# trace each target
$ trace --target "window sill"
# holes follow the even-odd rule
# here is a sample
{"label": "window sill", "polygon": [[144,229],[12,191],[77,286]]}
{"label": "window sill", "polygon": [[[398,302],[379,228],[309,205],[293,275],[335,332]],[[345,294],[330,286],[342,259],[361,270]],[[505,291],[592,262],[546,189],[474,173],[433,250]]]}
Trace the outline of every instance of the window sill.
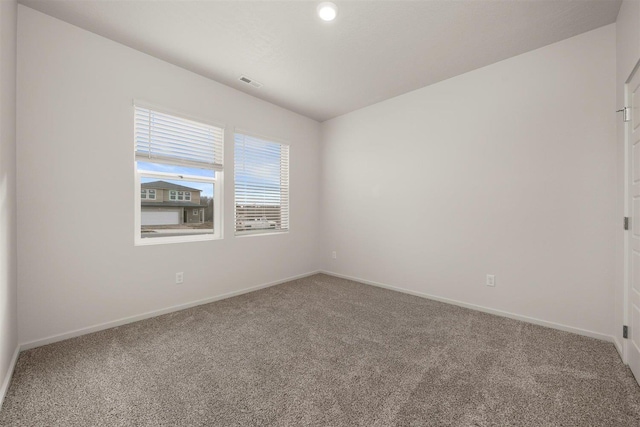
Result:
{"label": "window sill", "polygon": [[135,242],[135,246],[145,246],[158,245],[180,243],[198,242],[203,241],[221,240],[223,238],[221,236],[214,234],[208,234],[206,235],[184,236],[164,237],[160,237],[146,238],[136,237]]}
{"label": "window sill", "polygon": [[235,233],[235,237],[239,238],[250,237],[264,236],[273,235],[279,235],[288,234],[290,230],[286,230],[284,231],[274,231],[266,232],[260,231]]}

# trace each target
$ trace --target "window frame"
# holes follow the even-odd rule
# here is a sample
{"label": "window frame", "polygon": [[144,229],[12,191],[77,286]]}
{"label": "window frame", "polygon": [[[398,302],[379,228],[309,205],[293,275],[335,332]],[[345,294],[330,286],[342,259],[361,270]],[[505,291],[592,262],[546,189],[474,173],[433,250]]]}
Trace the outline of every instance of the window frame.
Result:
{"label": "window frame", "polygon": [[[285,140],[278,138],[254,132],[240,128],[235,128],[232,135],[234,156],[232,165],[234,177],[234,203],[233,207],[234,217],[234,237],[241,238],[274,235],[282,235],[287,234],[292,230],[291,211],[291,167],[291,144]],[[288,177],[288,228],[284,230],[272,229],[246,230],[242,231],[236,231],[237,215],[237,205],[235,184],[235,166],[236,162],[235,143],[235,139],[236,135],[241,135],[256,138],[266,142],[280,144],[288,147],[288,169],[287,173]]]}
{"label": "window frame", "polygon": [[[134,100],[132,108],[132,117],[134,124],[134,155],[134,184],[135,188],[134,197],[134,246],[141,246],[217,240],[223,239],[224,209],[222,202],[224,198],[224,151],[226,130],[224,125],[209,120],[178,112],[145,102]],[[204,125],[218,128],[222,135],[221,147],[222,151],[222,169],[214,168],[204,169],[213,171],[213,177],[208,177],[162,172],[151,171],[139,169],[135,146],[135,117],[136,107],[147,109]],[[149,238],[143,238],[141,234],[141,214],[142,210],[141,201],[141,178],[151,178],[165,180],[206,183],[213,185],[213,200],[214,208],[213,233],[188,236],[173,236]],[[194,166],[187,166],[162,159],[149,159],[148,163],[164,164],[199,169]],[[176,199],[171,199],[171,193],[176,190],[169,190],[169,201],[177,201],[177,192],[175,192]],[[191,201],[191,197],[186,201]],[[148,198],[144,200],[153,200]]]}

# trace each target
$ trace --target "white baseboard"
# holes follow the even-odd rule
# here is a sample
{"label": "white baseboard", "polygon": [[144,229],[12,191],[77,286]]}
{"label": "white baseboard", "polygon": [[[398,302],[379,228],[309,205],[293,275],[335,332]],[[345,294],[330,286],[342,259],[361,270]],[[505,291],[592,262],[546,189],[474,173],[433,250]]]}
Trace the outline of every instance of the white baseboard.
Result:
{"label": "white baseboard", "polygon": [[614,336],[557,323],[495,309],[451,299],[389,285],[382,283],[322,270],[321,273],[370,285],[400,292],[428,299],[446,303],[483,312],[513,319],[522,321],[563,331],[611,342],[617,345]]}
{"label": "white baseboard", "polygon": [[625,356],[624,355],[624,351],[622,343],[618,340],[618,337],[614,335],[612,338],[613,338],[613,342],[623,362],[626,364]]}
{"label": "white baseboard", "polygon": [[0,411],[4,402],[5,397],[10,385],[13,374],[17,361],[20,350],[20,346],[16,346],[15,350],[4,378],[4,380],[0,388]]}
{"label": "white baseboard", "polygon": [[64,340],[99,331],[116,327],[161,315],[170,313],[205,304],[229,298],[251,292],[320,273],[320,270],[306,273],[259,285],[232,292],[187,303],[169,307],[140,314],[75,330],[20,344],[19,349],[22,351]]}
{"label": "white baseboard", "polygon": [[[416,291],[406,289],[382,283],[323,270],[306,273],[208,298],[144,313],[60,334],[20,344],[14,356],[11,373],[17,359],[18,351],[22,351],[64,340],[146,319],[229,298],[269,287],[321,273],[366,284],[458,306],[513,319],[611,342],[615,345],[622,356],[622,346],[615,336],[592,331],[557,323],[508,312]],[[4,397],[9,378],[0,390],[0,397]]]}

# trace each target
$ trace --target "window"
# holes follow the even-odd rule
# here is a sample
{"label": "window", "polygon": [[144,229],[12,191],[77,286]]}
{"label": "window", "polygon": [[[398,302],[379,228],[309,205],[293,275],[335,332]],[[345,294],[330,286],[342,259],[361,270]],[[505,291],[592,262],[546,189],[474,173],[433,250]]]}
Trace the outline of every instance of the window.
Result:
{"label": "window", "polygon": [[[221,197],[223,170],[223,128],[162,112],[136,103],[134,119],[135,125],[135,149],[136,183],[141,199],[136,204],[136,244],[152,244],[216,239],[222,237],[221,222]],[[205,213],[199,222],[189,223],[186,216],[190,208],[196,216],[201,208]],[[157,199],[157,192],[164,196]]]}
{"label": "window", "polygon": [[193,211],[193,216],[197,216],[198,215],[198,211],[199,210],[195,209]]}
{"label": "window", "polygon": [[154,200],[156,199],[156,194],[154,189],[141,189],[141,199],[145,199]]}
{"label": "window", "polygon": [[235,229],[236,235],[257,234],[288,231],[289,227],[289,145],[270,141],[245,134],[237,133],[234,138],[235,146]]}
{"label": "window", "polygon": [[177,193],[174,191],[172,196],[172,200],[189,201],[191,201],[191,192],[187,191],[177,191]]}

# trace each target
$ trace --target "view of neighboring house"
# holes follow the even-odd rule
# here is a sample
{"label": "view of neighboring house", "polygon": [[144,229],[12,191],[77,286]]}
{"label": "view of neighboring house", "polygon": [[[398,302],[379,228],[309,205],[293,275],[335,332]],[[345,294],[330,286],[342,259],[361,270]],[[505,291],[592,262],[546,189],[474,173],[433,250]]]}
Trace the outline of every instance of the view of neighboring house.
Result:
{"label": "view of neighboring house", "polygon": [[171,183],[163,181],[156,181],[141,184],[141,226],[166,225],[192,224],[203,223],[205,220],[205,214],[206,204],[201,204],[201,190]]}

